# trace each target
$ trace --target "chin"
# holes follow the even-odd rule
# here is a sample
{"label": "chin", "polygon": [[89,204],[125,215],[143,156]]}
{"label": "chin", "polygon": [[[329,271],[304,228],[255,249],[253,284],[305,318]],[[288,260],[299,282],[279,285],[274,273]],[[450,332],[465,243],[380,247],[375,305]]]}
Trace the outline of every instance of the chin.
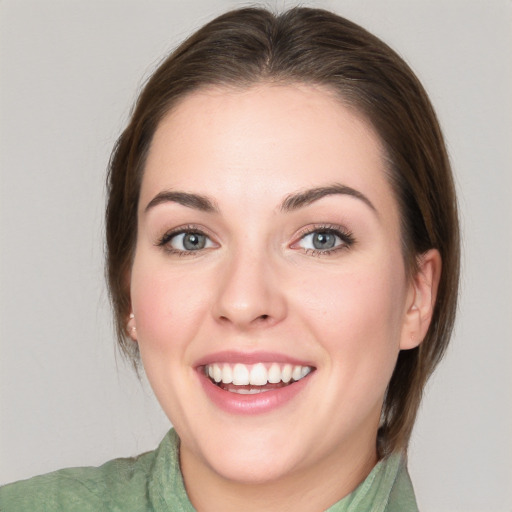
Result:
{"label": "chin", "polygon": [[[203,460],[203,464],[223,479],[242,484],[261,484],[278,481],[295,470],[304,456],[301,450],[303,443],[297,444],[296,440],[289,435],[290,427],[275,429],[268,425],[252,428],[231,425],[226,428],[221,428],[209,431],[206,436],[198,436],[192,449],[187,453],[197,460]],[[182,441],[182,447],[189,440],[185,437]]]}
{"label": "chin", "polygon": [[240,457],[240,453],[235,453],[229,454],[220,460],[216,458],[211,465],[212,470],[223,478],[232,482],[236,482],[243,485],[252,485],[267,484],[271,482],[276,482],[291,474],[296,469],[296,464],[281,452],[270,454],[265,451],[253,455],[251,454]]}

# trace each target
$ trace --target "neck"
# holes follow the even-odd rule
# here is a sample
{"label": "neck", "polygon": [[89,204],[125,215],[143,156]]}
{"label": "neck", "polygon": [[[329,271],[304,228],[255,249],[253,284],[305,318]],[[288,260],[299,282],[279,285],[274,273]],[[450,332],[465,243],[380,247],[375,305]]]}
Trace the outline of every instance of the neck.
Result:
{"label": "neck", "polygon": [[307,512],[325,510],[349,494],[365,479],[377,462],[375,442],[366,451],[348,449],[340,462],[339,451],[324,458],[313,467],[290,473],[281,478],[262,482],[242,482],[224,478],[211,468],[200,461],[183,447],[180,455],[182,470],[189,499],[199,512],[214,512],[221,510],[228,512],[243,510],[247,512],[266,510],[278,512]]}

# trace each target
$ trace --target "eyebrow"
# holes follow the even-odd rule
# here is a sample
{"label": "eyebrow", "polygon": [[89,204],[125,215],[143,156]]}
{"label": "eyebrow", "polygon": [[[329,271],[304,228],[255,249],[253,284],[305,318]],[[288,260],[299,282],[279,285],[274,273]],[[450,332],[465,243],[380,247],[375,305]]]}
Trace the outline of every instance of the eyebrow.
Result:
{"label": "eyebrow", "polygon": [[[304,207],[327,196],[334,195],[347,195],[359,199],[369,207],[376,213],[378,212],[372,203],[365,195],[353,188],[340,184],[334,184],[329,186],[317,187],[289,195],[285,198],[280,207],[281,211],[288,212],[296,210]],[[171,202],[177,203],[189,208],[195,209],[209,213],[219,213],[220,210],[214,201],[206,196],[198,194],[179,191],[162,191],[155,196],[148,204],[145,209],[145,212],[162,203]]]}
{"label": "eyebrow", "polygon": [[331,195],[347,195],[360,200],[377,214],[377,210],[373,204],[365,195],[353,188],[340,184],[334,184],[328,186],[313,188],[294,194],[287,196],[281,206],[281,210],[286,212],[296,210],[309,205],[314,202],[324,197]]}
{"label": "eyebrow", "polygon": [[212,200],[205,196],[197,194],[178,191],[163,191],[156,195],[148,204],[145,209],[145,212],[162,203],[171,202],[177,203],[187,207],[210,213],[218,213],[219,209]]}

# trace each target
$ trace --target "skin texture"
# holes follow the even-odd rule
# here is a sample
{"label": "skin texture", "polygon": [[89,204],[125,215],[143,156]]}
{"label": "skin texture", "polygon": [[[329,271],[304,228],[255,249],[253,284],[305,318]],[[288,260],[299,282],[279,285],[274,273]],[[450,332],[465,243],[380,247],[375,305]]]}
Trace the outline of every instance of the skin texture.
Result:
{"label": "skin texture", "polygon": [[[325,90],[303,85],[261,85],[242,90],[209,89],[189,95],[163,119],[155,134],[148,157],[141,190],[136,251],[130,277],[133,318],[127,321],[134,339],[138,341],[144,367],[156,395],[181,438],[181,463],[188,494],[197,510],[261,510],[323,510],[353,490],[365,478],[377,460],[375,443],[383,397],[400,349],[412,348],[421,342],[428,327],[441,264],[436,250],[423,255],[418,275],[408,280],[401,251],[398,207],[387,179],[380,141],[368,123]],[[243,355],[265,351],[296,359],[315,368],[296,397],[271,410],[250,416],[231,413],[217,407],[204,392],[197,367],[199,360],[224,349]],[[291,194],[336,184],[352,188],[369,201],[347,194],[331,194],[287,212],[281,205]],[[179,236],[158,245],[167,232],[188,226],[209,236],[204,250],[183,252]],[[171,190],[207,196],[217,211],[203,211],[197,207],[164,200],[146,208],[157,195]],[[349,235],[351,242],[336,238],[336,251],[315,251],[306,233],[328,227]]]}

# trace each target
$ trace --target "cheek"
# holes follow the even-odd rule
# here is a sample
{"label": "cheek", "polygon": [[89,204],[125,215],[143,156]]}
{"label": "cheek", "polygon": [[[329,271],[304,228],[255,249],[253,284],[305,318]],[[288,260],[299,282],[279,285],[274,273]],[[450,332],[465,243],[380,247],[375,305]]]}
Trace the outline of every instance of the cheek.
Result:
{"label": "cheek", "polygon": [[[353,268],[351,272],[321,275],[317,274],[302,285],[302,299],[299,290],[293,295],[306,307],[300,306],[310,330],[314,332],[315,337],[329,354],[334,366],[338,364],[352,372],[363,367],[377,371],[381,368],[386,372],[393,367],[398,353],[405,300],[405,276],[390,264],[380,261],[378,265],[363,265],[360,270]],[[303,290],[309,290],[306,297]]]}
{"label": "cheek", "polygon": [[[138,340],[141,354],[145,352],[160,353],[171,352],[180,348],[187,339],[191,339],[199,324],[198,320],[204,313],[206,301],[205,294],[208,288],[198,276],[189,276],[185,279],[182,272],[171,272],[164,266],[150,265],[141,258],[136,258],[132,269],[131,286],[131,294],[132,306],[136,320]],[[196,286],[199,282],[203,286]]]}

